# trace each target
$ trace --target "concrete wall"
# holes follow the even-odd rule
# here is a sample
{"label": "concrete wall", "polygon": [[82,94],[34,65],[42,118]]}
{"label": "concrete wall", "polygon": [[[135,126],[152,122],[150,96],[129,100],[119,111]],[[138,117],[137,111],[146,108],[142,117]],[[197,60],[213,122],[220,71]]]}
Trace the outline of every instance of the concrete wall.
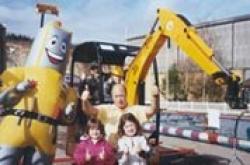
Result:
{"label": "concrete wall", "polygon": [[242,22],[235,24],[235,35],[234,50],[233,54],[236,56],[234,56],[235,60],[234,63],[235,67],[246,68],[247,68],[248,71],[250,68],[250,63],[249,65],[250,57],[249,53],[250,51],[250,21],[244,21],[246,22]]}

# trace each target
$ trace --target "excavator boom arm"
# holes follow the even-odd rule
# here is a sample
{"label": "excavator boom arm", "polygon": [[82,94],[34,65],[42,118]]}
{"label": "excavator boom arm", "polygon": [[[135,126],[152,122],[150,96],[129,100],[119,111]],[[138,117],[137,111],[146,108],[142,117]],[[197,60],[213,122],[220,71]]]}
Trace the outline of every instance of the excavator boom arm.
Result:
{"label": "excavator boom arm", "polygon": [[129,91],[128,98],[128,103],[131,105],[138,103],[138,87],[140,83],[144,80],[147,73],[152,62],[160,49],[167,39],[169,39],[172,41],[187,55],[206,73],[214,78],[217,84],[223,84],[228,83],[228,81],[238,82],[237,76],[229,72],[220,65],[214,58],[214,54],[212,50],[203,40],[197,33],[194,27],[190,26],[189,22],[182,16],[176,14],[169,10],[163,9],[158,9],[157,13],[158,27],[147,36],[145,41],[141,49],[136,57],[130,65],[125,78],[125,84]]}

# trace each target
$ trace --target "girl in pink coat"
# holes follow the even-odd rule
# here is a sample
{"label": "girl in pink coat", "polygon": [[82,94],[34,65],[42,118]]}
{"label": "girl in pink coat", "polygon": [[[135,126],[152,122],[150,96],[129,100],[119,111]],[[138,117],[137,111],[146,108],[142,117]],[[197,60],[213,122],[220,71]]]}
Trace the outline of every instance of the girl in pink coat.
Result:
{"label": "girl in pink coat", "polygon": [[73,155],[76,165],[111,165],[115,164],[116,161],[114,151],[111,145],[106,141],[104,137],[105,135],[104,127],[102,123],[98,120],[93,118],[88,121],[87,125],[87,129],[86,129],[88,136],[87,138],[82,140],[76,147]]}

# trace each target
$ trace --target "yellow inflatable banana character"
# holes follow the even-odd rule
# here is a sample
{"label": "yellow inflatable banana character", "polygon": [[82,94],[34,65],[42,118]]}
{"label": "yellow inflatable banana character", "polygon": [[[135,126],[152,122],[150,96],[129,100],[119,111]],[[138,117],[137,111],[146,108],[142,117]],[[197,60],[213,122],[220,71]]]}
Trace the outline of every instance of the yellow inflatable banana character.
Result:
{"label": "yellow inflatable banana character", "polygon": [[61,22],[54,22],[49,24],[48,24],[41,29],[33,44],[25,66],[7,69],[0,77],[2,84],[0,88],[0,107],[2,110],[1,115],[4,117],[0,124],[0,164],[3,165],[18,164],[18,161],[23,157],[24,164],[51,164],[55,153],[56,128],[58,124],[67,124],[73,121],[74,117],[74,112],[73,107],[76,100],[76,92],[71,88],[64,85],[62,81],[66,66],[70,44],[71,37],[71,33],[67,32],[61,28]]}

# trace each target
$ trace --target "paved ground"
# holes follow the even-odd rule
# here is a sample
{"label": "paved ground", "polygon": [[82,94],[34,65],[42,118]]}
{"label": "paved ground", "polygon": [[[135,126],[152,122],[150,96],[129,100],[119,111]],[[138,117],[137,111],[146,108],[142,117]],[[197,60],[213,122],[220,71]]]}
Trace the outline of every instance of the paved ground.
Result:
{"label": "paved ground", "polygon": [[63,162],[64,161],[60,161],[62,157],[62,159],[63,159],[67,158],[66,159],[70,158],[70,157],[66,155],[65,151],[66,147],[66,141],[65,143],[66,135],[66,127],[59,127],[58,132],[57,146],[56,155],[56,160],[57,160],[61,162],[59,163],[52,163],[55,165],[67,165],[71,164],[68,160],[66,163],[66,160],[64,164]]}

